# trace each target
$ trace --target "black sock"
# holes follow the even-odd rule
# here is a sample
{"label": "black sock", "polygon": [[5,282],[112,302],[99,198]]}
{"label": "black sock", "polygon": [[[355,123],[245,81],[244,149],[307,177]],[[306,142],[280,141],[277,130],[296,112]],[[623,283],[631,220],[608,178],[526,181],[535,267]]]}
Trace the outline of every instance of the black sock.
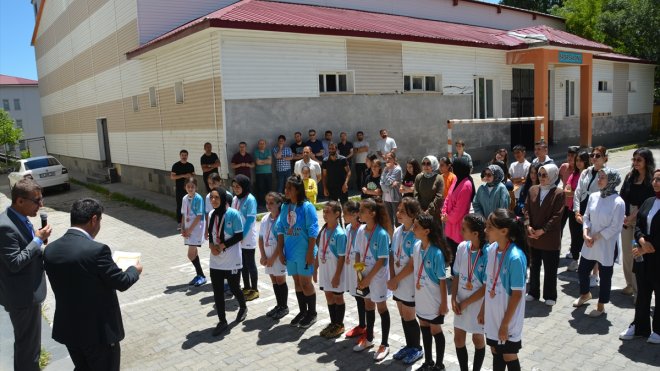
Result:
{"label": "black sock", "polygon": [[296,295],[299,307],[300,313],[305,313],[307,310],[307,305],[306,298],[303,292],[301,291],[296,291]]}
{"label": "black sock", "polygon": [[421,349],[420,339],[421,337],[420,327],[418,321],[415,319],[412,320],[407,322],[410,329],[411,342],[411,346],[412,346],[418,349]]}
{"label": "black sock", "polygon": [[358,313],[359,327],[365,328],[366,327],[366,323],[365,312],[366,314],[364,298],[357,296],[355,297],[357,304]]}
{"label": "black sock", "polygon": [[281,305],[281,297],[280,288],[278,284],[277,283],[273,283],[273,288],[274,294],[276,301],[276,307],[280,307]]}
{"label": "black sock", "polygon": [[519,359],[517,359],[507,362],[505,362],[508,371],[520,371],[521,369]]}
{"label": "black sock", "polygon": [[335,319],[335,323],[342,326],[344,325],[345,309],[345,304],[336,304],[335,307],[336,315]]}
{"label": "black sock", "polygon": [[316,295],[314,292],[314,294],[307,296],[305,296],[305,298],[307,302],[307,308],[308,312],[315,315],[317,313],[316,310]]}
{"label": "black sock", "polygon": [[436,352],[436,367],[441,368],[439,369],[444,369],[444,364],[443,364],[445,348],[445,337],[443,332],[440,332],[432,336],[435,338]]}
{"label": "black sock", "polygon": [[493,371],[505,371],[506,367],[506,364],[503,358],[502,354],[497,353],[493,353]]}
{"label": "black sock", "polygon": [[205,277],[204,273],[202,269],[200,261],[199,256],[196,256],[195,259],[191,260],[191,262],[195,268],[196,272],[197,275],[200,276]]}
{"label": "black sock", "polygon": [[421,331],[423,343],[425,359],[425,363],[433,364],[432,350],[433,340],[431,333],[430,327],[421,326]]}
{"label": "black sock", "polygon": [[336,319],[336,305],[334,304],[328,304],[328,308],[330,319],[331,324],[334,324]]}
{"label": "black sock", "polygon": [[462,371],[469,371],[468,362],[468,353],[467,348],[464,346],[460,348],[456,346],[456,352],[459,363],[460,369]]}
{"label": "black sock", "polygon": [[410,347],[410,330],[406,320],[405,322],[404,317],[401,317],[402,327],[404,333],[405,341],[405,345],[406,347]]}
{"label": "black sock", "polygon": [[389,346],[388,342],[390,327],[390,318],[389,311],[387,310],[380,314],[382,333],[382,338],[381,345]]}
{"label": "black sock", "polygon": [[286,281],[282,284],[278,285],[280,292],[281,307],[286,308],[288,308],[287,299],[288,301],[288,286],[286,282]]}
{"label": "black sock", "polygon": [[367,340],[369,341],[373,341],[374,336],[375,314],[375,310],[365,310],[366,323],[367,335]]}
{"label": "black sock", "polygon": [[475,351],[474,359],[473,364],[473,371],[479,371],[482,367],[485,356],[485,347],[483,348],[476,348]]}

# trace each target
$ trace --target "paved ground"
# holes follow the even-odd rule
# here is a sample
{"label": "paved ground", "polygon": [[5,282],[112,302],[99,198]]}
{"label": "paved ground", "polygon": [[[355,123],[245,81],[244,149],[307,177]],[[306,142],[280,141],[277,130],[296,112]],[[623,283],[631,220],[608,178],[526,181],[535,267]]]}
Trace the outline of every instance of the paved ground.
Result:
{"label": "paved ground", "polygon": [[[211,331],[217,322],[210,283],[198,289],[190,289],[186,284],[192,277],[193,268],[186,258],[186,248],[175,230],[175,222],[167,217],[138,209],[100,196],[78,186],[73,186],[69,193],[47,193],[45,205],[54,228],[54,239],[62,235],[68,225],[68,210],[72,201],[87,195],[101,199],[106,207],[101,231],[97,239],[106,243],[114,250],[139,251],[143,254],[144,271],[140,281],[133,287],[119,296],[127,336],[122,343],[122,370],[229,369],[404,369],[403,365],[389,358],[377,365],[372,362],[372,352],[357,354],[350,351],[354,341],[341,338],[330,342],[317,334],[329,321],[323,296],[318,296],[319,321],[307,331],[290,328],[288,323],[296,311],[277,323],[263,315],[275,304],[269,281],[260,268],[261,298],[249,303],[248,320],[232,328],[230,333],[218,338],[211,337]],[[644,339],[620,342],[616,336],[631,322],[633,314],[632,298],[621,295],[620,290],[624,285],[620,265],[615,268],[613,299],[604,318],[592,319],[586,316],[587,308],[573,309],[571,303],[577,295],[577,274],[564,271],[567,261],[562,259],[559,278],[560,296],[555,306],[550,308],[539,302],[530,303],[527,307],[521,356],[523,369],[552,370],[570,370],[657,369],[660,365],[660,347],[647,344]],[[11,369],[11,330],[5,312],[0,312],[0,370]],[[50,335],[46,326],[44,345],[54,356],[48,370],[71,370],[72,366],[62,346],[47,340]],[[458,370],[453,342],[452,315],[448,315],[444,328],[447,338],[445,361],[448,370]],[[390,342],[393,353],[403,344],[403,334],[394,303],[389,302],[392,325]],[[610,156],[610,166],[625,172],[629,167],[632,151],[621,151]],[[140,191],[139,196],[162,206],[174,205],[173,199]],[[347,326],[355,325],[355,301],[347,295]],[[0,187],[0,206],[3,210],[9,204],[7,183]],[[50,292],[44,309],[47,316],[52,319],[55,303]],[[112,190],[134,196],[130,187],[120,184],[111,186]],[[237,306],[231,299],[228,303],[228,319],[235,317]],[[202,248],[201,254],[207,270],[208,251]],[[289,306],[296,309],[295,297],[291,289]],[[492,360],[489,354],[485,363],[489,370]],[[660,151],[656,149],[653,154],[660,160]],[[564,239],[564,253],[568,248],[568,240]]]}

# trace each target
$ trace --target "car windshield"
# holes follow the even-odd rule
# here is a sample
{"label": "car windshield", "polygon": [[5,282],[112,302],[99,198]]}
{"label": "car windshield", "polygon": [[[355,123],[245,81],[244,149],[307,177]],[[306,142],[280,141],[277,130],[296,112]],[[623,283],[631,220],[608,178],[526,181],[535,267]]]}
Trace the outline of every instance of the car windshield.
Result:
{"label": "car windshield", "polygon": [[26,170],[29,170],[42,168],[50,166],[49,163],[49,159],[47,158],[39,158],[41,159],[37,159],[26,161],[25,166]]}

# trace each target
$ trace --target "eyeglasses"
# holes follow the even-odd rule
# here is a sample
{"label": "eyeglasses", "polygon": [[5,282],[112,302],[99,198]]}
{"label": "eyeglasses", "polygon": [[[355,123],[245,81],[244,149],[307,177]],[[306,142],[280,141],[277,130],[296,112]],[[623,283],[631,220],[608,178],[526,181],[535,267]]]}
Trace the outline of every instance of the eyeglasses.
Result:
{"label": "eyeglasses", "polygon": [[431,163],[429,162],[422,162],[422,166],[431,166]]}
{"label": "eyeglasses", "polygon": [[541,178],[547,178],[548,176],[548,174],[546,173],[540,173],[539,171],[538,176]]}
{"label": "eyeglasses", "polygon": [[40,198],[31,199],[33,198],[23,198],[30,201],[37,205],[41,205],[42,204],[44,200],[43,197],[38,197]]}
{"label": "eyeglasses", "polygon": [[602,154],[597,153],[593,153],[589,155],[591,156],[589,157],[599,159],[604,156],[600,155]]}

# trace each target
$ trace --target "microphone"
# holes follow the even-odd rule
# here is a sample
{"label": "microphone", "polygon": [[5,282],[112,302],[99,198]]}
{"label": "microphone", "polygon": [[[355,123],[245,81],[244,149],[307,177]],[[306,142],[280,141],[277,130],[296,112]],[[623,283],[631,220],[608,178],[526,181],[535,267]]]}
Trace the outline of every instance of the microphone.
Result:
{"label": "microphone", "polygon": [[[47,224],[48,214],[45,212],[41,212],[40,214],[41,224],[41,228],[43,229]],[[47,239],[42,242],[45,244],[49,241]]]}

